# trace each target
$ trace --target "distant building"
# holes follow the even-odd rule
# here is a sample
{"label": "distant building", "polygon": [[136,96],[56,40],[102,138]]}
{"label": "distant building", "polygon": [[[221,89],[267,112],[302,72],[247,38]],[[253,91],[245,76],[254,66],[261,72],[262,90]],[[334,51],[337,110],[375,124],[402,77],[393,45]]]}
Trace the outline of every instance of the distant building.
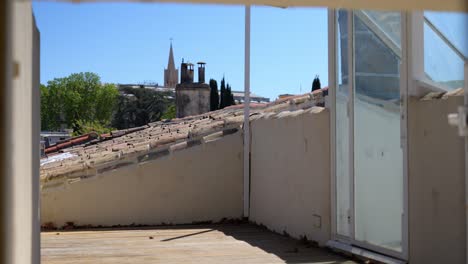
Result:
{"label": "distant building", "polygon": [[295,96],[294,94],[280,94],[279,96],[278,94],[278,99],[282,99],[290,97]]}
{"label": "distant building", "polygon": [[[166,98],[170,99],[174,99],[175,97],[175,88],[164,87],[160,86],[157,84],[117,84],[116,87],[120,90],[124,88],[141,88],[154,90],[154,91],[163,93],[167,93],[167,94]],[[133,94],[125,94],[124,92],[120,91],[121,95],[124,95],[132,98]]]}
{"label": "distant building", "polygon": [[[262,103],[266,103],[270,102],[270,99],[266,97],[264,97],[251,93],[250,94],[250,101],[253,102]],[[234,98],[234,100],[236,104],[243,103],[244,101],[245,93],[242,91],[232,91]]]}
{"label": "distant building", "polygon": [[173,53],[172,43],[171,43],[170,47],[167,70],[166,68],[164,71],[164,87],[173,88],[175,88],[178,82],[178,69],[175,68],[174,58]]}
{"label": "distant building", "polygon": [[124,88],[141,88],[150,89],[162,92],[174,92],[175,90],[175,88],[160,86],[157,84],[118,84],[115,86],[119,89]]}
{"label": "distant building", "polygon": [[209,85],[205,83],[205,62],[198,62],[198,82],[194,82],[194,65],[191,63],[184,63],[182,60],[181,69],[181,83],[176,85],[176,115],[178,118],[202,114],[210,111],[210,89]]}
{"label": "distant building", "polygon": [[41,142],[42,140],[45,148],[46,148],[52,145],[54,145],[61,141],[65,140],[71,137],[71,132],[69,131],[41,131],[40,135],[41,137]]}

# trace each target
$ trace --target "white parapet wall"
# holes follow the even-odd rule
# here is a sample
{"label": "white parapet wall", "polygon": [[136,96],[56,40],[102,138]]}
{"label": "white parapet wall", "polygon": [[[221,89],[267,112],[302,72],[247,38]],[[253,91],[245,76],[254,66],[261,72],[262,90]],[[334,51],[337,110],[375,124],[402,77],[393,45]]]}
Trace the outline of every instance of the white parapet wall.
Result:
{"label": "white parapet wall", "polygon": [[326,108],[314,107],[306,111],[301,110],[290,112],[285,112],[265,118],[261,118],[252,122],[251,131],[251,187],[250,220],[278,233],[286,233],[295,238],[305,237],[309,240],[315,241],[323,246],[330,238],[330,131],[329,127],[330,117],[329,112]]}
{"label": "white parapet wall", "polygon": [[8,241],[7,250],[10,258],[6,263],[40,263],[40,248],[38,208],[39,184],[39,162],[40,154],[39,150],[40,136],[40,89],[39,85],[40,33],[36,25],[32,10],[31,1],[11,1],[11,15],[12,21],[11,26],[13,70],[12,87],[1,87],[7,91],[8,99],[8,119],[7,126],[9,136],[6,140],[7,158],[7,168],[9,180],[7,198],[9,210],[7,214],[10,222],[8,228]]}
{"label": "white parapet wall", "polygon": [[150,161],[138,163],[100,174],[95,177],[67,184],[60,187],[44,187],[41,196],[41,224],[46,225],[63,226],[70,222],[77,226],[86,225],[96,226],[129,225],[189,224],[194,222],[211,221],[216,222],[224,219],[238,219],[242,217],[243,210],[242,197],[243,180],[242,175],[242,133],[239,132],[214,139],[190,147],[174,148],[167,154]]}
{"label": "white parapet wall", "polygon": [[451,96],[447,98],[426,100],[412,99],[409,102],[408,116],[409,146],[409,195],[409,263],[466,263],[465,212],[465,167],[464,138],[458,136],[457,128],[448,125],[447,114],[457,112],[457,107],[463,104],[463,96]]}

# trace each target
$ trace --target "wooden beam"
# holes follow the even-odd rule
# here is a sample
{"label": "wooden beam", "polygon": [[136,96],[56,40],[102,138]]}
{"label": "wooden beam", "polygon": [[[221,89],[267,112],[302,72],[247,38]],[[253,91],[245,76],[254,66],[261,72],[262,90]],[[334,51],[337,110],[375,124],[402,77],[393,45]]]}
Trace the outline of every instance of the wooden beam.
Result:
{"label": "wooden beam", "polygon": [[[259,5],[272,6],[284,8],[289,7],[323,7],[336,8],[359,9],[386,10],[390,10],[394,11],[399,10],[410,10],[408,11],[421,10],[447,11],[468,12],[468,1],[464,0],[410,0],[394,0],[390,1],[386,0],[120,0],[120,2],[142,2],[146,3],[151,2],[167,2],[190,3],[224,4],[243,5]],[[117,0],[61,0],[64,2],[80,3],[87,2],[114,2]]]}

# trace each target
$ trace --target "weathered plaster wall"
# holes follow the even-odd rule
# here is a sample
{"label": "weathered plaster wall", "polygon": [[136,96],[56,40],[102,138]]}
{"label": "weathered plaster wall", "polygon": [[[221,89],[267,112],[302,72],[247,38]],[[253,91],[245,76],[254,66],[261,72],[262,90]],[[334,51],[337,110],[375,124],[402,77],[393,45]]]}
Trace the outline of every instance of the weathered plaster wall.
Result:
{"label": "weathered plaster wall", "polygon": [[428,101],[410,100],[408,125],[409,133],[409,263],[466,263],[465,219],[464,210],[465,199],[464,160],[464,141],[457,133],[457,128],[448,125],[447,114],[457,112],[457,107],[463,103],[463,96],[458,96],[445,99],[436,99]]}
{"label": "weathered plaster wall", "polygon": [[208,84],[188,83],[190,84],[183,83],[185,84],[178,84],[176,88],[176,113],[177,117],[183,117],[197,115],[205,113],[210,111],[210,90]]}
{"label": "weathered plaster wall", "polygon": [[66,188],[44,189],[41,196],[41,223],[53,222],[56,226],[61,226],[70,221],[77,225],[129,225],[133,223],[138,224],[177,224],[190,223],[198,221],[218,221],[224,218],[241,218],[243,210],[242,199],[243,182],[242,173],[242,134],[238,132],[209,142],[172,152],[155,160],[144,163],[140,163],[104,173],[92,178],[65,185]]}
{"label": "weathered plaster wall", "polygon": [[314,240],[323,245],[330,239],[330,145],[329,113],[327,109],[315,107],[305,111],[286,112],[267,119],[259,119],[252,122],[251,169],[251,186],[250,219],[255,222],[279,233],[285,232],[296,238],[306,235],[307,239]]}

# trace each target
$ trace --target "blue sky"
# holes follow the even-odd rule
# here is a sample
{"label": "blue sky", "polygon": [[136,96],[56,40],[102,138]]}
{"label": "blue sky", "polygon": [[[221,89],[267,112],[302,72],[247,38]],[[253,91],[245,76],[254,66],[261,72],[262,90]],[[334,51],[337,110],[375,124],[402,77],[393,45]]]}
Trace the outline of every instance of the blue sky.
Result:
{"label": "blue sky", "polygon": [[[163,83],[163,70],[167,65],[170,38],[173,38],[173,43],[176,66],[179,67],[182,58],[192,62],[203,61],[207,62],[206,79],[213,78],[219,81],[224,75],[234,90],[243,90],[244,78],[244,6],[221,6],[207,5],[106,3],[78,4],[47,2],[34,2],[33,7],[39,29],[41,33],[41,84],[54,78],[67,76],[71,73],[89,71],[99,74],[103,82],[124,83],[137,83],[148,81]],[[252,7],[251,68],[251,88],[253,92],[274,99],[278,94],[306,92],[310,90],[312,81],[315,75],[320,75],[322,86],[327,85],[327,9],[314,8],[292,9],[284,9],[269,7]]]}

